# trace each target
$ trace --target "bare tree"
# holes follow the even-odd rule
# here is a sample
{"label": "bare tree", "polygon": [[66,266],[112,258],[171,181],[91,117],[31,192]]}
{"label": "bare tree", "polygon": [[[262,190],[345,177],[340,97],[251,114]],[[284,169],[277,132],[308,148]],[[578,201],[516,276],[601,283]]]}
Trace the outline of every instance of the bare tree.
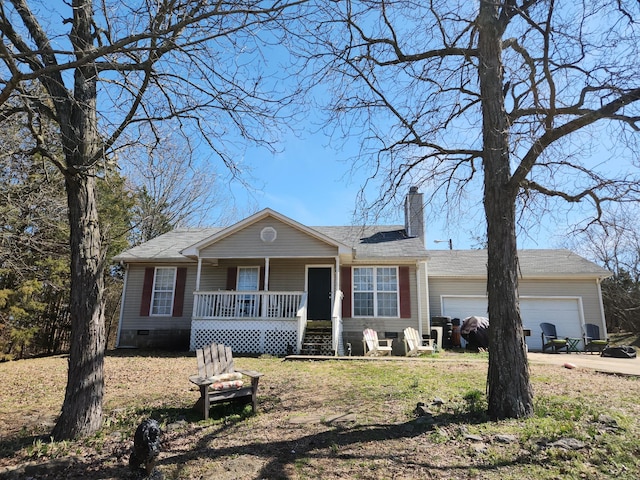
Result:
{"label": "bare tree", "polygon": [[[199,225],[212,221],[212,215],[217,211],[229,211],[224,207],[228,204],[224,175],[216,170],[215,166],[198,158],[202,153],[193,151],[180,135],[168,132],[160,143],[128,149],[127,154],[126,176],[130,182],[130,187],[136,198],[131,239],[131,243],[135,245],[149,240],[176,227]],[[215,225],[223,224],[224,220],[220,219]]]}
{"label": "bare tree", "polygon": [[609,331],[640,332],[640,228],[637,208],[619,208],[607,213],[599,224],[571,234],[567,243],[574,249],[583,252],[585,256],[594,260],[611,272],[612,276],[602,281],[602,290],[603,304]]}
{"label": "bare tree", "polygon": [[[105,251],[102,247],[95,191],[100,167],[115,149],[136,143],[142,131],[154,131],[154,123],[171,121],[183,131],[186,138],[200,138],[233,173],[236,167],[232,140],[255,141],[270,146],[276,138],[277,116],[285,110],[290,99],[284,89],[285,83],[272,75],[277,69],[266,66],[260,48],[267,43],[278,44],[276,29],[297,1],[253,1],[163,0],[148,2],[73,0],[53,5],[47,1],[12,0],[0,3],[0,61],[0,121],[9,125],[15,113],[30,115],[31,153],[38,153],[56,164],[65,177],[70,229],[71,263],[71,311],[72,333],[67,386],[62,411],[53,433],[57,440],[92,434],[102,425],[104,330],[104,280]],[[64,159],[51,155],[49,139],[41,133],[45,118],[58,126]],[[45,98],[29,96],[26,81],[38,84],[46,94]],[[27,106],[19,113],[14,106],[18,103]],[[21,95],[22,102],[9,101]]]}
{"label": "bare tree", "polygon": [[518,263],[516,229],[525,209],[557,208],[556,200],[588,205],[597,221],[608,201],[638,201],[638,174],[631,162],[616,172],[594,163],[592,154],[604,134],[609,145],[637,143],[640,90],[638,3],[626,4],[613,0],[572,2],[517,0],[462,2],[394,0],[355,0],[329,3],[304,35],[312,38],[301,53],[319,70],[323,85],[335,95],[329,107],[334,133],[358,136],[361,141],[361,167],[372,172],[363,192],[373,183],[377,197],[366,206],[376,211],[395,201],[411,185],[422,186],[430,203],[442,198],[451,205],[465,201],[464,196],[478,200],[476,187],[481,187],[487,232],[488,258],[487,274],[488,309],[491,325],[488,383],[488,413],[492,418],[525,417],[533,414],[533,400],[518,300]]}

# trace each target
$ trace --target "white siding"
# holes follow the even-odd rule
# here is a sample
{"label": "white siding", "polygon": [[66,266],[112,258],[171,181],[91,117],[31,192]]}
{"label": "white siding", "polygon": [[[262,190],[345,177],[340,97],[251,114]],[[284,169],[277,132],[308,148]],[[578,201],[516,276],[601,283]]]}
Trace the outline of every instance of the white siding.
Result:
{"label": "white siding", "polygon": [[[276,291],[304,291],[306,282],[305,275],[305,265],[315,263],[311,261],[287,259],[270,259],[270,267],[269,290]],[[317,263],[327,264],[326,260]]]}

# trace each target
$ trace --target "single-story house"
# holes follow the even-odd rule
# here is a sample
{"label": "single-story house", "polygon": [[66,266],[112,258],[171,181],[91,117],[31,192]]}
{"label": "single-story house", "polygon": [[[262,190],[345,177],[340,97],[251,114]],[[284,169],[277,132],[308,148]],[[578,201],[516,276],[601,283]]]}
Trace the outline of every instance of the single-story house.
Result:
{"label": "single-story house", "polygon": [[[381,337],[393,338],[393,354],[404,354],[403,329],[413,327],[423,335],[432,335],[432,320],[443,317],[462,318],[473,315],[486,316],[486,250],[425,250],[423,195],[413,186],[405,199],[405,225],[390,226],[309,227],[270,209],[264,209],[227,228],[177,229],[128,250],[115,257],[126,269],[117,342],[117,347],[160,347],[192,350],[211,342],[229,344],[235,352],[276,354],[299,353],[316,340],[305,339],[314,325],[324,326],[329,345],[324,354],[363,354],[362,331],[373,327]],[[595,264],[567,250],[523,250],[519,252],[521,275],[519,290],[523,325],[532,331],[526,342],[531,350],[541,349],[539,322],[555,323],[559,336],[580,337],[583,323],[594,323],[606,334],[600,282],[610,274]]]}

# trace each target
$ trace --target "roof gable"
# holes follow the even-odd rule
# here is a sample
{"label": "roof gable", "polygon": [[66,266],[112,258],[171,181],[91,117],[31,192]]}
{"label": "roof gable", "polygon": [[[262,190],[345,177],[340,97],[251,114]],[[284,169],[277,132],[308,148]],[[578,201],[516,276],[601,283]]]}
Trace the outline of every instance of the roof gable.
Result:
{"label": "roof gable", "polygon": [[[206,250],[215,250],[214,245],[219,244],[230,243],[224,241],[235,236],[239,236],[241,232],[250,230],[252,226],[259,225],[268,226],[269,221],[274,222],[275,225],[283,225],[287,228],[296,231],[309,238],[316,244],[322,244],[333,247],[336,250],[334,254],[343,253],[351,253],[351,249],[346,245],[341,242],[307,226],[301,224],[279,213],[267,208],[229,227],[220,230],[194,244],[187,247],[181,253],[186,256],[196,257]],[[225,245],[221,250],[228,251]],[[273,227],[277,236],[277,228]],[[237,247],[235,250],[237,257]]]}

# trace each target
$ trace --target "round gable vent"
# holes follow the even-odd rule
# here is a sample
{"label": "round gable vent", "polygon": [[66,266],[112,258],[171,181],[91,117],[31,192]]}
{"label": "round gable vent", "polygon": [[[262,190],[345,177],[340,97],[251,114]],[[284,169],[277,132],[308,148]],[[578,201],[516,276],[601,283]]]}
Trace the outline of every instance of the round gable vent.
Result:
{"label": "round gable vent", "polygon": [[260,235],[261,240],[266,243],[271,243],[275,241],[277,237],[277,231],[272,227],[266,227],[261,230]]}

